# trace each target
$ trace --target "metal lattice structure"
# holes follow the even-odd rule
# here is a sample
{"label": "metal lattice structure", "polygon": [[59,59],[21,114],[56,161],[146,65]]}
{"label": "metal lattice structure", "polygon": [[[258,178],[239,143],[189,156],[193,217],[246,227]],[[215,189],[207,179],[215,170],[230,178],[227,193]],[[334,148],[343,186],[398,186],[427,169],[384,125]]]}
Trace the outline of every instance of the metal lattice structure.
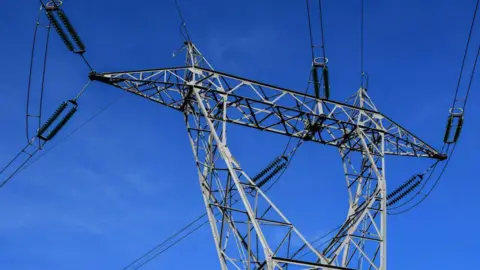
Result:
{"label": "metal lattice structure", "polygon": [[[113,86],[179,111],[183,113],[199,175],[199,181],[219,260],[222,269],[386,269],[386,194],[385,155],[392,155],[445,159],[442,154],[378,111],[363,87],[347,103],[337,102],[215,71],[192,42],[186,42],[184,48],[187,52],[186,66],[182,67],[107,73],[91,73],[90,78]],[[346,221],[324,251],[317,251],[265,194],[260,185],[245,172],[229,149],[227,139],[227,123],[230,123],[337,147],[343,162],[349,197],[349,211]],[[299,257],[299,252],[293,248],[292,243],[301,243],[304,256]]]}

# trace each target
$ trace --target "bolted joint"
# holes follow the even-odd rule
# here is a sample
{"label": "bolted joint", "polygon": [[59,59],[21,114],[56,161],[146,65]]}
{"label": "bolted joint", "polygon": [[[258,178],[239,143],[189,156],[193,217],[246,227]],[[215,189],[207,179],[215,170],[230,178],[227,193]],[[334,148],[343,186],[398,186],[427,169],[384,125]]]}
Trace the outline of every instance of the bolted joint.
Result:
{"label": "bolted joint", "polygon": [[101,74],[99,74],[94,71],[91,71],[88,76],[91,81],[97,81],[108,84],[115,84],[124,81],[124,79],[119,78],[115,78],[107,77]]}

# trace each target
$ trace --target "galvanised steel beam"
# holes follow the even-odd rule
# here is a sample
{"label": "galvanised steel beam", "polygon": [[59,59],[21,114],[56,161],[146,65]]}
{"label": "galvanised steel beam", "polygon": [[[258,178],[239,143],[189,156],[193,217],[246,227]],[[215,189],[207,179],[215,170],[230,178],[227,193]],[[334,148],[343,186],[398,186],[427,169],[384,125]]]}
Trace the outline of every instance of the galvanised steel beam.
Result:
{"label": "galvanised steel beam", "polygon": [[[367,108],[363,108],[348,104],[319,98],[303,93],[270,85],[204,68],[194,66],[186,67],[103,73],[90,73],[90,78],[116,87],[180,111],[191,110],[184,105],[192,98],[193,88],[197,89],[204,100],[211,105],[207,117],[261,130],[285,135],[324,144],[343,148],[349,151],[363,151],[362,147],[358,142],[359,138],[354,130],[358,128],[373,138],[383,137],[385,141],[385,155],[392,155],[446,159],[444,155],[381,113]],[[226,111],[226,118],[219,115],[220,108],[225,105]],[[374,146],[371,150],[373,155],[382,155],[381,151]],[[194,82],[184,79],[194,76],[202,78]],[[224,91],[220,91],[219,81],[223,84]],[[357,116],[361,116],[362,121],[355,121]]]}

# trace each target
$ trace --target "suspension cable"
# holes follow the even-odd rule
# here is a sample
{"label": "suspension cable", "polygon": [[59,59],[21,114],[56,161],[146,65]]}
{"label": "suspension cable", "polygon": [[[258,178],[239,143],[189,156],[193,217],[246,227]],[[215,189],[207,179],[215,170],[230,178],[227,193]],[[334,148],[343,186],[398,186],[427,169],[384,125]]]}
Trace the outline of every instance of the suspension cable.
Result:
{"label": "suspension cable", "polygon": [[[480,54],[480,45],[477,50],[477,53],[473,68],[470,78],[468,87],[466,93],[466,97],[465,95],[464,102],[462,108],[464,113],[465,113],[467,104],[469,97],[473,81],[474,75]],[[480,0],[479,1],[480,3]]]}
{"label": "suspension cable", "polygon": [[[312,63],[314,62],[316,57],[315,50],[316,47],[313,32],[312,20],[311,15],[311,10],[310,3],[309,5],[310,0],[306,0],[307,15],[308,21],[309,34],[310,42],[311,55],[312,59]],[[323,17],[322,0],[318,0],[319,16],[319,21],[321,40],[320,46],[322,50],[322,56],[325,60],[326,54],[325,43],[324,30],[323,21]]]}
{"label": "suspension cable", "polygon": [[41,155],[40,155],[25,166],[21,169],[18,171],[20,172],[25,170],[31,166],[53,150],[55,148],[62,143],[66,141],[81,129],[92,122],[94,120],[110,108],[115,104],[119,102],[125,96],[120,96],[102,108],[86,120],[86,121],[79,125],[75,128],[69,133],[60,139],[53,145],[49,148],[43,151]]}
{"label": "suspension cable", "polygon": [[[38,116],[38,127],[39,129],[42,124],[42,119],[43,99],[45,87],[45,77],[47,68],[48,50],[50,37],[51,27],[51,22],[48,26],[46,42],[46,46],[44,56],[44,60],[42,76],[41,87],[40,96],[40,100]],[[38,146],[41,147],[41,143],[39,140]]]}
{"label": "suspension cable", "polygon": [[92,72],[96,71],[92,68],[91,64],[87,61],[87,60],[84,54],[80,54],[80,56],[83,60],[84,62],[90,70]]}
{"label": "suspension cable", "polygon": [[28,125],[29,119],[29,111],[30,97],[31,85],[33,70],[33,66],[36,43],[36,39],[38,30],[40,17],[41,13],[41,8],[40,8],[38,16],[35,27],[32,45],[29,73],[28,79],[27,90],[26,111],[26,132],[27,142],[31,141],[30,140],[29,131],[29,123]]}
{"label": "suspension cable", "polygon": [[[4,167],[0,171],[0,176],[4,180],[0,182],[0,188],[4,187],[7,183],[21,171],[22,171],[37,161],[59,143],[70,136],[98,115],[97,114],[65,137],[60,140],[59,142],[36,159],[29,163],[32,158],[41,150],[43,146],[55,136],[66,124],[77,111],[77,101],[84,93],[90,82],[89,80],[87,83],[75,97],[74,99],[63,102],[50,118],[40,127],[37,133],[17,155]],[[39,147],[32,148],[35,141],[38,141]],[[100,113],[107,109],[110,105],[100,111]],[[66,113],[67,106],[72,106]],[[14,170],[10,174],[6,170]],[[50,129],[49,133],[46,129]],[[4,174],[8,174],[3,178]]]}
{"label": "suspension cable", "polygon": [[[166,247],[164,247],[168,242],[184,232],[206,216],[206,214],[202,214],[202,215],[198,217],[178,231],[147,252],[125,267],[121,270],[135,270],[139,269],[152,260],[176,245],[189,236],[201,228],[209,223],[208,219],[204,222],[189,231],[184,235],[171,244]],[[314,245],[329,235],[330,235],[343,226],[339,225],[323,235],[318,237],[310,243]],[[292,258],[299,254],[308,245],[304,245],[292,255]],[[321,243],[316,245],[315,248],[318,248],[323,245],[327,242],[332,240],[334,238],[330,238],[325,241]],[[139,262],[146,257],[150,256],[150,258],[136,266],[135,267],[135,263]],[[307,251],[298,258],[301,258],[307,255],[313,251]],[[154,252],[159,249],[162,249],[158,252]],[[221,214],[219,212],[217,215]]]}
{"label": "suspension cable", "polygon": [[321,45],[323,56],[324,59],[326,59],[325,39],[324,34],[323,17],[322,4],[322,0],[319,0],[319,17],[320,21],[321,37],[322,38]]}
{"label": "suspension cable", "polygon": [[177,12],[181,21],[180,30],[181,33],[188,42],[191,42],[191,39],[187,28],[185,19],[184,19],[182,11],[180,7],[179,2],[178,0],[174,0]]}
{"label": "suspension cable", "polygon": [[309,0],[306,0],[307,13],[308,21],[309,33],[310,41],[310,45],[312,62],[314,61],[315,57],[315,53],[314,48],[315,48],[314,44],[312,27],[311,18],[310,13],[311,15],[310,9]]}
{"label": "suspension cable", "polygon": [[[26,108],[26,127],[27,145],[4,167],[0,171],[0,175],[2,179],[0,183],[0,188],[4,187],[16,174],[29,166],[31,160],[47,142],[54,138],[59,131],[66,125],[77,111],[77,100],[82,96],[90,81],[82,89],[74,99],[62,102],[58,108],[46,122],[42,124],[43,100],[45,89],[48,54],[51,28],[54,28],[69,50],[80,55],[92,72],[93,69],[84,56],[85,50],[85,46],[60,6],[63,2],[54,0],[46,4],[41,0],[39,0],[41,5],[38,14],[34,31],[28,77]],[[42,68],[38,110],[37,114],[31,115],[30,109],[33,72],[38,30],[40,26],[44,26],[48,29],[45,42],[45,49],[43,57],[43,68]],[[38,128],[35,135],[31,139],[29,132],[29,117],[38,117]],[[40,21],[42,12],[45,12],[49,25],[42,25]],[[36,141],[38,142],[38,147],[33,147]],[[74,50],[73,43],[78,47]],[[67,37],[67,31],[70,36]],[[56,14],[56,17],[52,14]]]}
{"label": "suspension cable", "polygon": [[[452,104],[450,111],[450,115],[447,121],[447,127],[445,133],[444,142],[441,152],[447,154],[448,158],[442,168],[440,173],[436,178],[433,184],[421,199],[405,210],[397,212],[389,212],[390,215],[398,215],[407,212],[421,204],[430,195],[441,179],[455,150],[457,141],[463,126],[465,111],[472,85],[480,52],[480,45],[478,48],[472,70],[467,89],[463,99],[463,103],[461,107],[456,108],[457,102],[459,101],[458,96],[468,54],[472,35],[476,20],[480,0],[477,0],[473,15],[472,21],[470,27],[467,41],[463,57],[459,75]],[[408,204],[421,195],[423,191],[432,178],[436,168],[437,168],[438,162],[431,166],[434,166],[427,179],[423,183],[419,191],[402,204],[389,209],[391,210],[396,210]],[[412,187],[405,192],[400,196],[402,197],[412,191],[416,187]],[[456,128],[452,134],[452,127]]]}
{"label": "suspension cable", "polygon": [[157,253],[153,256],[144,262],[137,267],[133,269],[138,269],[146,264],[158,256],[162,254],[167,251],[174,246],[184,239],[192,234],[201,228],[205,225],[209,223],[209,221],[208,220],[196,227],[191,231],[186,234],[162,250],[158,253]]}
{"label": "suspension cable", "polygon": [[[471,38],[473,31],[480,2],[480,0],[477,0],[476,5],[474,12],[473,18],[471,24],[468,37],[467,42],[462,61],[460,72],[458,79],[456,88],[452,105],[452,108],[456,108],[455,107],[460,86],[466,59],[468,54],[468,51],[471,40]],[[466,103],[465,101],[464,104]]]}
{"label": "suspension cable", "polygon": [[[408,208],[402,211],[396,212],[389,212],[389,215],[397,215],[405,213],[413,209],[423,203],[427,198],[433,191],[440,181],[449,164],[452,157],[455,151],[457,145],[458,144],[454,143],[452,149],[450,151],[450,145],[447,146],[448,159],[447,159],[438,176],[433,184],[420,200]],[[463,112],[465,110],[473,82],[474,77],[479,57],[480,57],[480,45],[477,50],[476,56],[470,77],[463,106]],[[423,188],[413,196],[409,201],[411,201],[415,198],[421,195]],[[432,172],[423,187],[427,184],[431,177],[433,173]],[[394,210],[401,206],[391,209]],[[446,144],[444,142],[444,147]],[[402,204],[405,205],[406,203]]]}
{"label": "suspension cable", "polygon": [[[147,252],[123,268],[123,270],[132,269],[137,269],[141,267],[145,264],[153,259],[170,248],[172,245],[163,250],[159,253],[157,253],[150,258],[145,262],[142,263],[134,268],[129,268],[133,266],[138,262],[152,254],[158,249],[164,246],[169,241],[179,235],[186,230],[192,226],[198,221],[202,219],[208,215],[204,213],[182,228],[167,238],[159,244],[151,249]],[[197,227],[189,233],[192,233],[197,230],[204,225],[210,221],[208,219],[206,222]],[[182,239],[184,238],[179,238]]]}
{"label": "suspension cable", "polygon": [[[311,21],[309,0],[306,0],[307,14],[308,20],[308,24],[310,36],[310,42],[312,58],[312,64],[315,60],[315,50],[314,52],[315,44],[314,46],[312,27]],[[321,45],[324,60],[326,58],[325,43],[323,21],[322,0],[319,0],[319,12],[321,35],[322,38]],[[303,139],[298,139],[297,145],[293,149],[287,156],[290,157],[286,167],[288,167],[293,158],[297,150],[303,142]],[[287,144],[282,154],[284,156],[286,156],[288,150],[293,137],[290,136]],[[307,81],[307,85],[305,89],[305,94],[307,94],[311,83],[312,77],[312,73],[309,73],[309,78]],[[285,169],[274,182],[271,186],[266,189],[267,190],[271,188],[279,179],[283,174]],[[294,123],[295,129],[298,125],[299,120],[297,117],[295,124]],[[307,96],[304,96],[302,102],[303,104],[305,101]],[[298,104],[299,110],[302,105]],[[323,79],[323,73],[322,76]]]}
{"label": "suspension cable", "polygon": [[[310,243],[313,245],[315,245],[314,248],[317,249],[326,243],[331,241],[335,236],[324,241],[316,245],[315,244],[319,242],[323,239],[335,232],[343,226],[343,224],[332,229],[323,235],[317,238]],[[292,256],[292,258],[294,258],[303,250],[308,246],[305,244],[304,243]],[[299,259],[300,259],[304,257],[312,252],[313,251],[309,250],[296,258]]]}
{"label": "suspension cable", "polygon": [[[265,191],[269,190],[281,177],[286,169],[290,164],[297,150],[303,142],[303,139],[298,139],[297,145],[293,149],[288,155],[286,155],[293,137],[290,136],[282,155],[290,157],[285,168],[278,177]],[[306,0],[307,13],[310,42],[311,51],[312,59],[312,64],[315,60],[315,53],[314,49],[315,47],[313,37],[311,18],[310,14],[311,14],[309,2],[311,0]],[[322,39],[321,46],[324,60],[326,58],[324,32],[323,21],[322,0],[319,0],[319,12],[321,35]],[[305,89],[305,94],[307,94],[311,83],[312,77],[312,73],[309,73],[309,78],[307,81],[307,85]],[[295,129],[298,125],[299,119],[297,118],[294,125]],[[306,96],[304,96],[302,102],[303,104],[306,100]],[[298,107],[301,108],[301,104],[298,104]]]}
{"label": "suspension cable", "polygon": [[[427,178],[428,179],[424,180],[417,193],[421,193],[426,187],[428,183],[434,174],[435,171],[440,161],[438,160],[428,168],[422,173],[418,175],[422,176],[422,177],[428,174]],[[389,210],[394,210],[403,207],[403,206],[408,204],[413,200],[415,199],[415,196],[411,196],[411,198],[410,198],[404,202],[394,207],[389,207]],[[404,186],[405,187],[407,186],[410,181],[409,179]],[[391,196],[392,193],[388,194]],[[395,192],[394,190],[393,195]],[[387,199],[388,201],[388,196]]]}
{"label": "suspension cable", "polygon": [[365,80],[364,60],[364,0],[361,0],[361,6],[360,33],[360,60],[361,80],[361,86],[364,90],[365,89],[365,85],[364,78]]}
{"label": "suspension cable", "polygon": [[[311,68],[312,78],[314,89],[314,93],[317,98],[321,97],[320,89],[321,81],[323,81],[323,98],[329,99],[330,93],[329,82],[328,69],[327,65],[328,59],[326,58],[325,45],[324,33],[323,20],[322,1],[318,0],[318,9],[321,41],[320,45],[322,53],[322,57],[317,57],[316,50],[317,46],[315,41],[313,31],[314,33],[311,14],[310,0],[306,0],[307,16],[308,20],[309,34],[310,40],[311,60],[312,64]],[[322,78],[319,78],[319,70],[322,70]]]}
{"label": "suspension cable", "polygon": [[[427,197],[431,194],[441,179],[450,161],[456,147],[456,143],[453,147],[452,151],[450,152],[449,157],[446,161],[439,175],[432,186],[424,196],[417,202],[411,206],[404,210],[397,212],[388,212],[389,215],[399,215],[408,212],[418,206],[423,202],[425,201]],[[418,192],[414,197],[416,197],[420,195],[422,193]]]}

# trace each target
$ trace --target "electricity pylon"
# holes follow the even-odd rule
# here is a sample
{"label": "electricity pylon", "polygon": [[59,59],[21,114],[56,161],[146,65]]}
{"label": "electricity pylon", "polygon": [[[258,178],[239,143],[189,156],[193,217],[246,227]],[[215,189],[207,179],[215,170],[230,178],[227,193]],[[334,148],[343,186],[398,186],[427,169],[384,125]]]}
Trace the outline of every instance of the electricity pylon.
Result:
{"label": "electricity pylon", "polygon": [[[386,269],[386,197],[385,155],[391,155],[445,159],[442,154],[379,112],[368,95],[366,89],[360,88],[354,96],[346,103],[337,102],[215,71],[193,43],[186,42],[184,48],[187,54],[185,67],[90,74],[90,79],[105,83],[179,111],[183,113],[198,171],[200,185],[221,269]],[[349,197],[349,212],[344,224],[324,251],[316,250],[265,194],[261,188],[264,183],[246,173],[229,149],[227,138],[227,123],[230,123],[337,147],[343,162]]]}

